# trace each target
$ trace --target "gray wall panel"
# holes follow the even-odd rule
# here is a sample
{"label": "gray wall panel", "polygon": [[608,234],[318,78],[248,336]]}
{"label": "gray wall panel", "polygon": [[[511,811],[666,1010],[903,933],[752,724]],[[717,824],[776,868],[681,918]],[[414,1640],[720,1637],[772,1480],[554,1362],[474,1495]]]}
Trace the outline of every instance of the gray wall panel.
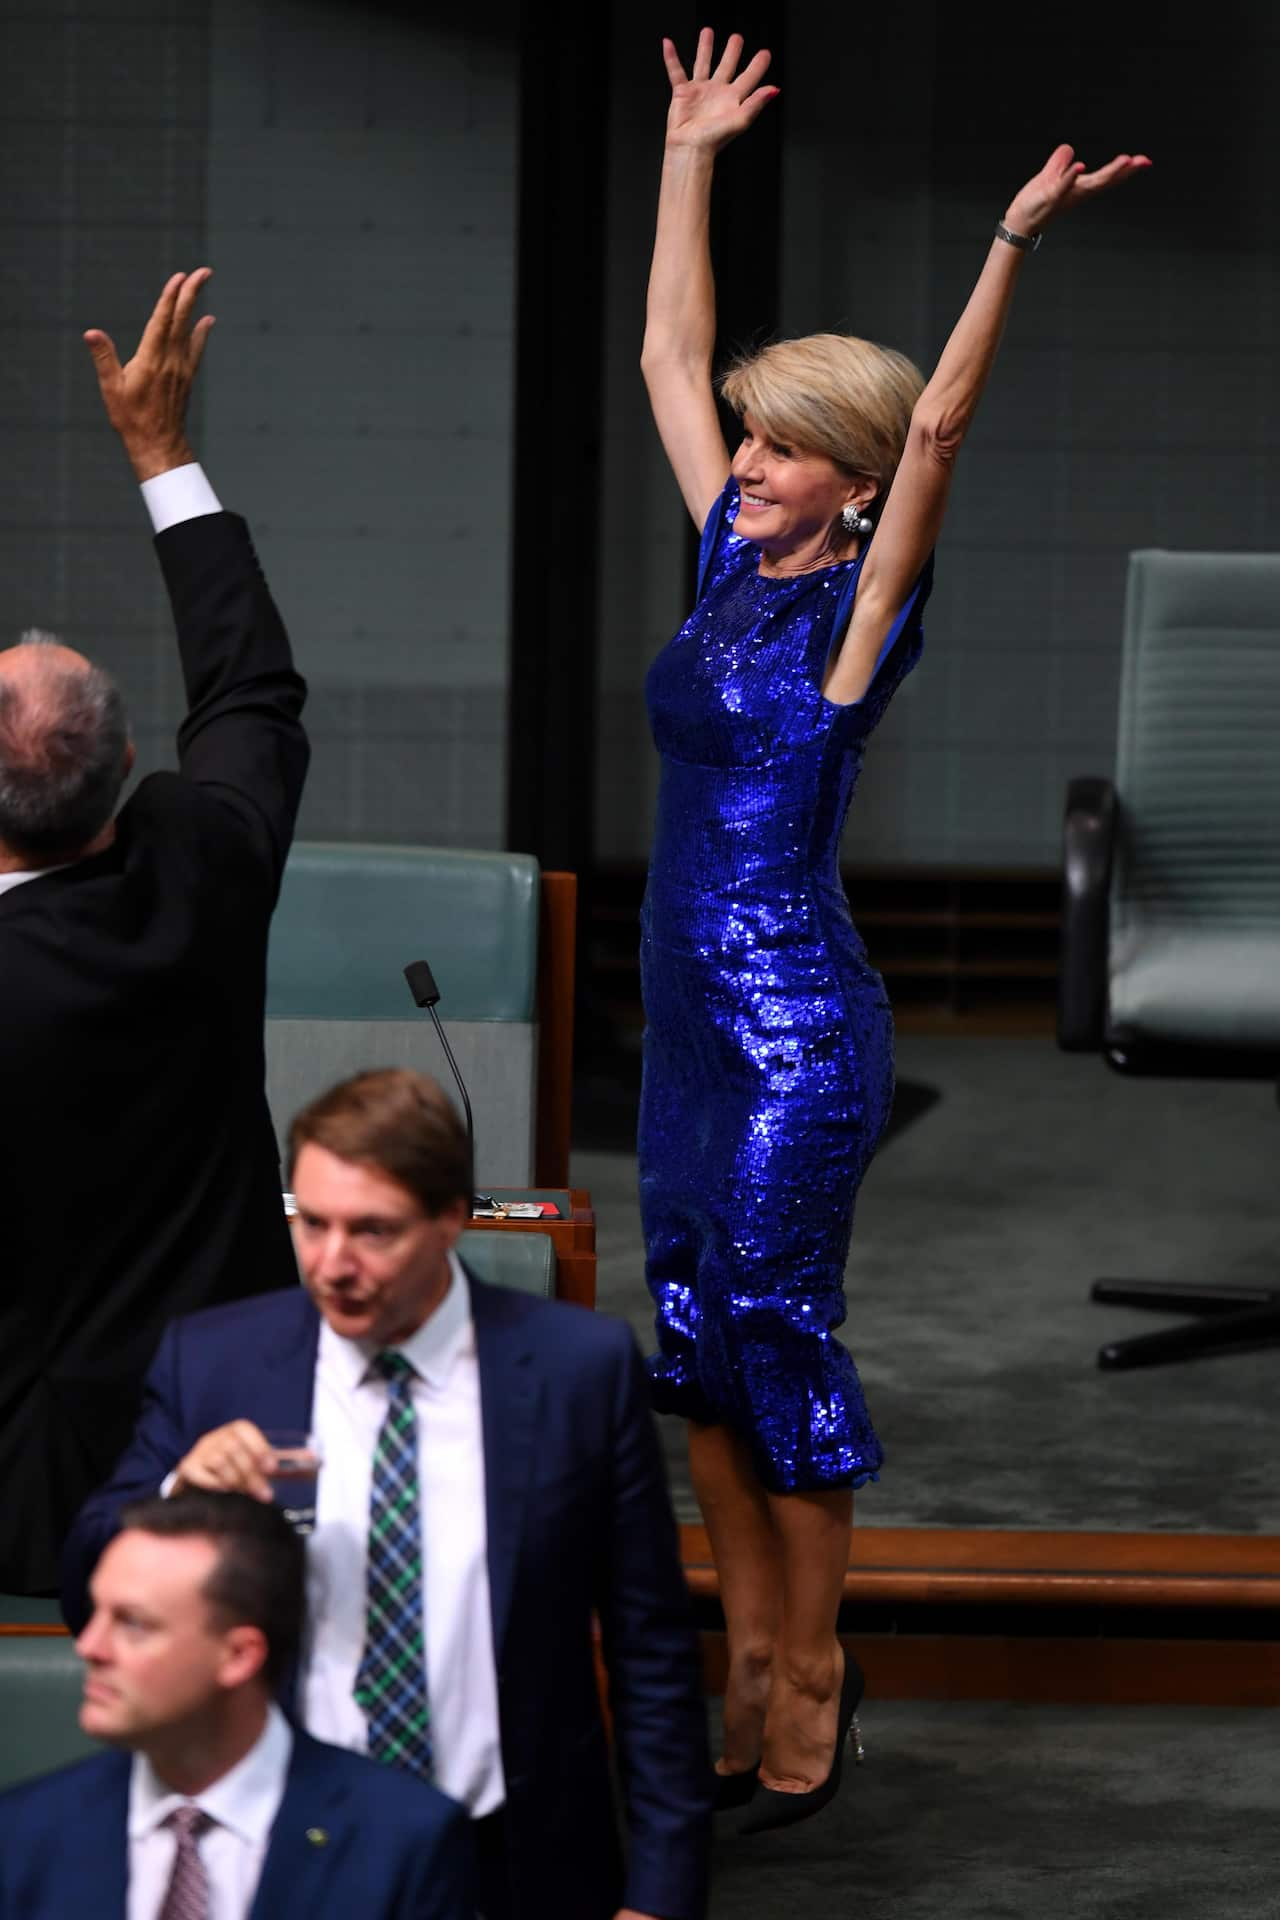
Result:
{"label": "gray wall panel", "polygon": [[171,761],[178,683],[168,609],[147,539],[147,521],[125,463],[104,421],[82,330],[103,325],[127,354],[167,272],[197,257],[204,245],[208,7],[205,0],[80,0],[62,8],[0,5],[0,59],[5,77],[5,107],[0,144],[0,421],[7,449],[0,476],[0,644],[30,624],[53,629],[115,670],[127,697],[144,767]]}
{"label": "gray wall panel", "polygon": [[483,847],[500,844],[503,822],[515,228],[516,49],[511,30],[440,24],[428,11],[213,0],[209,214],[219,325],[210,356],[208,446],[229,497],[248,514],[314,691],[309,719],[315,751],[299,830],[309,837],[408,840]]}
{"label": "gray wall panel", "polygon": [[[269,1018],[266,1024],[267,1094],[282,1158],[290,1123],[301,1107],[338,1081],[372,1067],[404,1067],[436,1076],[453,1096],[453,1082],[433,1027],[424,1021],[334,1021]],[[526,1186],[533,1180],[538,1029],[520,1022],[448,1022],[449,1040],[472,1102],[475,1133],[475,1175],[478,1186]]]}
{"label": "gray wall panel", "polygon": [[5,192],[0,205],[0,414],[9,455],[0,474],[0,587],[10,633],[32,624],[55,628],[118,672],[130,704],[142,770],[169,763],[182,700],[168,616],[135,490],[102,417],[81,329],[100,323],[128,353],[166,272],[210,260],[217,272],[206,304],[218,320],[197,393],[192,439],[225,503],[246,513],[314,693],[309,720],[317,744],[301,824],[310,835],[497,845],[503,828],[517,134],[514,9],[489,9],[482,24],[433,21],[433,10],[251,0],[77,0],[54,16],[32,6],[0,6],[9,89],[0,144]]}

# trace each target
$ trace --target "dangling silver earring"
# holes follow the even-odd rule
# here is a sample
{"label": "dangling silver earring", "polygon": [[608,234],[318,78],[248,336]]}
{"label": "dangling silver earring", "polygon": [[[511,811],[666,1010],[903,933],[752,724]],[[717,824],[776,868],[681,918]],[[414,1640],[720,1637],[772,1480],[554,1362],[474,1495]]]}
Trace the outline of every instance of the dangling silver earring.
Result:
{"label": "dangling silver earring", "polygon": [[863,514],[857,503],[849,503],[841,511],[840,519],[847,534],[864,536],[872,532],[873,522]]}

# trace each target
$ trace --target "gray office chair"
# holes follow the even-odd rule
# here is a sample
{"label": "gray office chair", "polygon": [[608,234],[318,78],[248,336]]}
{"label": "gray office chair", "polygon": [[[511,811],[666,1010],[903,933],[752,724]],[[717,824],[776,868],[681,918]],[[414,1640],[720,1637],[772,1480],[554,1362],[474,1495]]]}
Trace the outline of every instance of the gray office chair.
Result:
{"label": "gray office chair", "polygon": [[[1126,600],[1116,777],[1072,780],[1066,801],[1058,1041],[1068,1051],[1101,1051],[1111,1067],[1126,1073],[1280,1079],[1280,555],[1178,553],[1150,550],[1131,555]],[[1196,1314],[1184,1325],[1102,1347],[1098,1363],[1106,1368],[1148,1365],[1220,1349],[1280,1341],[1280,1287],[1204,1287],[1181,1283],[1101,1280],[1092,1287],[1096,1301]]]}

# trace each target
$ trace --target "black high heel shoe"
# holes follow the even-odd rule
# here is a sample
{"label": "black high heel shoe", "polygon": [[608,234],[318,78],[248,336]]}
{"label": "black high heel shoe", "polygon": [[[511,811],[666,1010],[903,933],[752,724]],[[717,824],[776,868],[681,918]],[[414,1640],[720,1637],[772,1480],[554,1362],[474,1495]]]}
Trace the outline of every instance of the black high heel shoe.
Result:
{"label": "black high heel shoe", "polygon": [[714,1770],[712,1808],[715,1813],[738,1809],[747,1805],[753,1797],[759,1785],[759,1762],[754,1768],[726,1772]]}
{"label": "black high heel shoe", "polygon": [[864,1689],[864,1677],[858,1662],[846,1651],[838,1714],[836,1744],[831,1768],[825,1780],[813,1789],[798,1793],[784,1792],[761,1785],[752,1796],[750,1809],[739,1830],[745,1835],[792,1825],[813,1816],[830,1802],[840,1786],[845,1748]]}

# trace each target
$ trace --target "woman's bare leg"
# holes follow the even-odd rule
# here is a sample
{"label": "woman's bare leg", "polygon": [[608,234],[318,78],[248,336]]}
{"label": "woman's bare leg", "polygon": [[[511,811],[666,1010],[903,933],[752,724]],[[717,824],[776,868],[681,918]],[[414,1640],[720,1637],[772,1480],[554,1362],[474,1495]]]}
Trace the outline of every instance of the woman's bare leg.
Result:
{"label": "woman's bare leg", "polygon": [[761,1777],[763,1784],[781,1791],[806,1791],[821,1784],[831,1770],[835,1752],[839,1700],[845,1661],[835,1631],[848,1561],[853,1513],[853,1495],[847,1488],[826,1491],[766,1495],[771,1524],[781,1549],[782,1605],[763,1740]]}
{"label": "woman's bare leg", "polygon": [[727,1629],[729,1668],[725,1697],[722,1772],[752,1770],[760,1760],[774,1654],[783,1620],[783,1578],[781,1545],[770,1511],[769,1497],[756,1476],[746,1444],[726,1426],[689,1423],[689,1456],[692,1479],[710,1539]]}

